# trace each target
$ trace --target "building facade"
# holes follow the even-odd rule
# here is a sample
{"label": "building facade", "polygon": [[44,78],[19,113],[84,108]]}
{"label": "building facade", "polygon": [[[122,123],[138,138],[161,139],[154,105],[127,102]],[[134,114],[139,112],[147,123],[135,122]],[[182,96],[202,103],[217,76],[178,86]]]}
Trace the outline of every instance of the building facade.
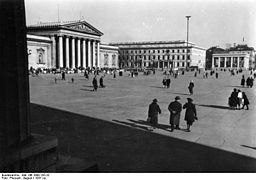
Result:
{"label": "building facade", "polygon": [[119,68],[119,64],[118,60],[119,54],[119,48],[115,46],[105,45],[107,44],[101,44],[100,47],[100,63],[99,67],[102,68]]}
{"label": "building facade", "polygon": [[[49,68],[73,68],[84,67],[82,68],[91,67],[89,68],[95,67],[95,68],[100,66],[100,39],[103,33],[98,30],[94,27],[85,21],[71,21],[67,22],[60,22],[40,23],[35,25],[31,25],[27,27],[28,39],[28,53],[30,57],[30,66],[41,66]],[[38,39],[39,49],[35,44]],[[43,36],[41,38],[38,36]],[[49,44],[51,45],[49,49]],[[50,57],[52,59],[47,59]]]}
{"label": "building facade", "polygon": [[250,47],[249,47],[246,45],[238,45],[234,47],[232,47],[221,52],[216,53],[212,54],[212,68],[215,69],[251,69],[255,68],[255,52],[254,48]]}
{"label": "building facade", "polygon": [[119,66],[122,68],[145,68],[149,67],[160,68],[176,68],[181,69],[194,66],[194,67],[203,68],[205,67],[205,62],[206,48],[199,47],[192,43],[186,43],[186,41],[156,41],[154,42],[138,42],[116,43],[109,43],[111,45],[119,47]]}

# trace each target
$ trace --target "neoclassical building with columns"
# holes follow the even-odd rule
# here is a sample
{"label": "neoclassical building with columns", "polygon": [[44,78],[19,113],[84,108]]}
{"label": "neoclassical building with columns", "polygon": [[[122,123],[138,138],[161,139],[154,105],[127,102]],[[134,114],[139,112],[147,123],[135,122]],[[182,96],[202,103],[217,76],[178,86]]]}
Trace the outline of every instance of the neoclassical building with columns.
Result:
{"label": "neoclassical building with columns", "polygon": [[212,54],[212,69],[250,69],[255,68],[255,51],[253,47],[249,47],[245,44],[240,44],[225,50],[221,51],[217,53]]}
{"label": "neoclassical building with columns", "polygon": [[28,55],[29,57],[29,66],[35,67],[48,68],[69,68],[88,67],[92,68],[100,67],[100,45],[101,37],[103,33],[85,21],[84,20],[78,21],[58,22],[40,23],[33,25],[29,25],[27,28]]}

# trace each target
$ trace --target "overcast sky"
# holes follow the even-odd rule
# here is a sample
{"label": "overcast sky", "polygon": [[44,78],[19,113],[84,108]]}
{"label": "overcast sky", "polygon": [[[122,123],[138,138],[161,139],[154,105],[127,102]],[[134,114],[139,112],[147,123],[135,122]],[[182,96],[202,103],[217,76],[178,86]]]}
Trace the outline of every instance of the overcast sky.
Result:
{"label": "overcast sky", "polygon": [[226,43],[242,43],[244,37],[245,43],[256,48],[256,4],[255,0],[179,0],[25,0],[27,24],[35,24],[39,22],[58,21],[58,6],[59,8],[59,16],[61,21],[74,20],[78,20],[83,17],[89,23],[104,33],[102,39],[102,43],[117,42],[144,41],[158,41],[181,40],[186,40],[186,20],[185,16],[190,15],[189,28],[189,41],[206,48],[217,45],[224,47]]}

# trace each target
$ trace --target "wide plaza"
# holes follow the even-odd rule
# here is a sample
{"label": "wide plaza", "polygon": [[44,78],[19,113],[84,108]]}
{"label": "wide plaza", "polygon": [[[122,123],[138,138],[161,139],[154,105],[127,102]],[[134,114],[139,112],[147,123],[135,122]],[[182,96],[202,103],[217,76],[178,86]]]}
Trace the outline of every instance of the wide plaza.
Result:
{"label": "wide plaza", "polygon": [[[66,74],[66,80],[61,80],[61,75],[45,74],[34,77],[30,76],[30,96],[32,116],[32,132],[50,134],[59,137],[59,148],[61,153],[72,154],[93,161],[107,161],[115,159],[116,164],[112,162],[100,165],[102,171],[181,171],[182,167],[180,164],[171,170],[164,166],[159,166],[137,155],[137,160],[145,164],[129,165],[129,158],[125,160],[124,164],[120,165],[122,158],[117,156],[123,153],[124,157],[126,152],[122,152],[122,148],[129,150],[135,148],[137,154],[141,150],[141,154],[147,153],[151,153],[141,149],[137,149],[141,144],[147,146],[151,144],[150,140],[144,141],[145,137],[139,137],[141,132],[143,136],[156,134],[158,139],[164,139],[164,141],[179,141],[208,148],[212,148],[217,151],[222,150],[226,153],[238,154],[247,157],[256,158],[256,129],[255,97],[256,93],[255,88],[243,88],[239,85],[243,73],[246,79],[250,74],[248,70],[231,77],[229,72],[219,71],[219,78],[215,79],[215,74],[204,79],[202,73],[194,77],[194,72],[187,72],[183,75],[179,75],[177,79],[171,78],[171,87],[168,89],[162,87],[163,71],[157,71],[156,74],[151,74],[147,76],[139,73],[138,77],[131,78],[126,71],[123,76],[112,77],[114,75],[106,75],[104,79],[105,88],[98,88],[98,92],[92,91],[92,74],[89,80],[85,79],[83,74]],[[169,124],[169,116],[168,105],[176,96],[180,96],[182,105],[187,102],[186,98],[191,97],[196,105],[198,116],[198,120],[193,125],[190,132],[186,132],[186,123],[184,120],[185,109],[181,113],[180,125],[181,129],[170,133]],[[247,94],[250,102],[250,110],[232,110],[228,108],[228,98],[234,88],[239,89]],[[159,117],[159,127],[153,131],[148,130],[149,125],[146,121],[147,117],[148,107],[154,98],[158,98],[158,103],[162,111]],[[183,166],[183,171],[209,171],[212,167],[205,162],[204,167],[189,167]],[[152,145],[160,149],[167,149],[162,152],[170,155],[166,146],[160,141],[152,138]],[[194,80],[195,86],[194,91],[194,95],[190,96],[188,90],[188,85],[190,80]],[[104,124],[100,125],[94,124],[91,130],[87,129],[91,124],[87,126],[88,122],[96,121]],[[180,151],[179,155],[186,154],[185,149],[192,148],[184,145],[183,150]],[[186,164],[186,160],[193,164],[196,164],[193,159],[184,159],[182,165]],[[158,157],[162,150],[156,154],[152,148],[152,155]],[[115,127],[108,130],[104,129],[104,125]],[[135,136],[130,136],[126,131],[132,131]],[[99,138],[109,143],[100,144]],[[65,113],[71,113],[75,115],[74,121],[70,115]],[[47,111],[43,108],[49,108],[49,114],[46,116]],[[110,136],[115,136],[109,141],[106,139]],[[165,161],[173,161],[166,157]],[[231,158],[228,164],[232,164],[232,158]],[[233,170],[231,167],[223,170]],[[53,79],[57,77],[57,84]],[[190,150],[195,152],[190,155],[195,154],[197,150]],[[71,78],[74,78],[74,83],[71,82]],[[86,120],[83,125],[83,116]],[[65,112],[62,116],[59,112]],[[236,170],[244,170],[242,167]],[[94,136],[91,140],[89,136]],[[115,142],[113,139],[119,139]],[[224,159],[229,157],[225,155]],[[204,157],[207,153],[205,150]],[[125,148],[121,147],[125,144]],[[211,156],[211,152],[207,155]],[[115,164],[111,167],[111,163]],[[97,132],[90,132],[93,130]]]}

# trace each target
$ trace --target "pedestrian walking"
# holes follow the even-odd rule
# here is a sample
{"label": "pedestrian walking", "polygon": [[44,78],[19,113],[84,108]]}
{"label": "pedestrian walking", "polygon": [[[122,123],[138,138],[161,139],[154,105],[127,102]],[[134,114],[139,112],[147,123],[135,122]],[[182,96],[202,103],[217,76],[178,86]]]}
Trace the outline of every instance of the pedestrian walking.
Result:
{"label": "pedestrian walking", "polygon": [[239,110],[241,109],[242,102],[243,96],[241,90],[238,89],[238,91],[237,95],[238,101],[237,105]]}
{"label": "pedestrian walking", "polygon": [[162,81],[163,87],[164,88],[166,88],[166,84],[167,86],[166,81],[167,81],[165,76]]}
{"label": "pedestrian walking", "polygon": [[231,109],[236,109],[237,107],[237,103],[238,105],[237,100],[238,100],[237,96],[237,92],[236,88],[234,88],[229,98],[229,102],[228,103]]}
{"label": "pedestrian walking", "polygon": [[62,80],[65,80],[65,71],[62,71]]}
{"label": "pedestrian walking", "polygon": [[170,117],[169,121],[171,126],[171,132],[173,132],[174,128],[176,129],[180,129],[179,125],[180,123],[180,114],[182,110],[182,104],[178,101],[180,101],[180,97],[178,96],[176,96],[174,101],[169,104],[168,109],[170,113]]}
{"label": "pedestrian walking", "polygon": [[184,104],[183,109],[186,109],[185,113],[185,117],[184,119],[187,123],[187,131],[190,132],[190,128],[195,120],[198,120],[197,115],[196,109],[194,104],[191,102],[194,101],[190,98],[187,98],[188,102]]}
{"label": "pedestrian walking", "polygon": [[254,80],[252,76],[250,78],[249,85],[251,89],[253,86],[253,82]]}
{"label": "pedestrian walking", "polygon": [[246,85],[248,89],[250,86],[250,80],[251,82],[250,77],[248,77],[246,81]]}
{"label": "pedestrian walking", "polygon": [[170,87],[171,79],[170,81],[170,76],[168,74],[166,81],[166,87],[169,88]]}
{"label": "pedestrian walking", "polygon": [[100,85],[101,88],[105,88],[105,85],[103,83],[103,77],[102,75],[99,81]]}
{"label": "pedestrian walking", "polygon": [[93,79],[92,83],[93,85],[93,91],[97,91],[98,86],[97,81],[96,75]]}
{"label": "pedestrian walking", "polygon": [[246,92],[242,92],[243,98],[243,105],[242,109],[244,109],[245,105],[247,109],[245,110],[249,110],[249,106],[247,105],[249,105],[249,101],[246,94],[244,93]]}
{"label": "pedestrian walking", "polygon": [[148,114],[148,120],[152,126],[152,129],[149,130],[155,129],[158,123],[158,114],[161,114],[161,110],[158,104],[157,103],[157,99],[153,99],[153,102],[149,105]]}
{"label": "pedestrian walking", "polygon": [[188,87],[190,95],[194,95],[193,94],[194,83],[193,80],[191,80]]}
{"label": "pedestrian walking", "polygon": [[245,83],[245,78],[243,74],[241,81],[241,86],[244,87]]}
{"label": "pedestrian walking", "polygon": [[218,79],[219,76],[217,71],[215,74],[216,75],[216,79]]}

